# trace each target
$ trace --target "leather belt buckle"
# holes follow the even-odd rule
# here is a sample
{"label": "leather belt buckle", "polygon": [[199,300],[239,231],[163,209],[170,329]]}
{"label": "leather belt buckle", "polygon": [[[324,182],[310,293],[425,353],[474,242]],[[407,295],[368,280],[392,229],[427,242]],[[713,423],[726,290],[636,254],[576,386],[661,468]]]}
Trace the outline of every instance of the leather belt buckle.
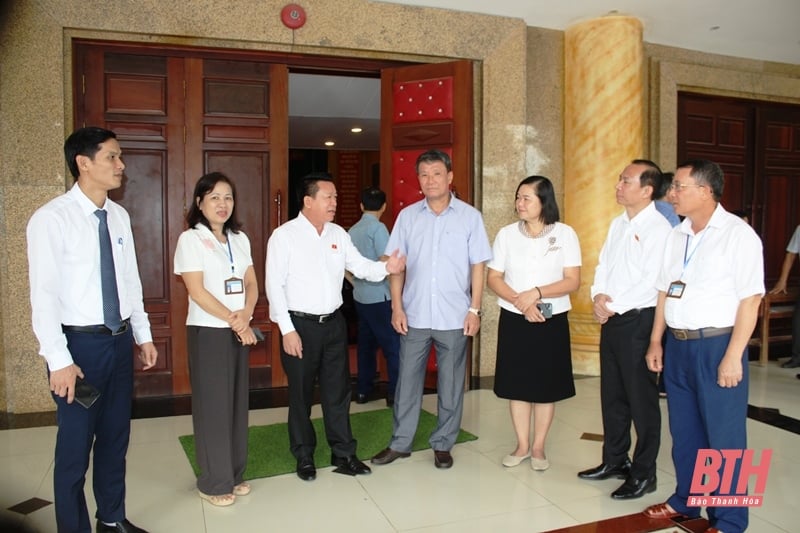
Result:
{"label": "leather belt buckle", "polygon": [[677,339],[680,340],[688,340],[689,338],[688,331],[683,329],[672,329],[673,336]]}
{"label": "leather belt buckle", "polygon": [[329,319],[327,318],[331,315],[319,315],[318,320],[318,324],[323,324]]}

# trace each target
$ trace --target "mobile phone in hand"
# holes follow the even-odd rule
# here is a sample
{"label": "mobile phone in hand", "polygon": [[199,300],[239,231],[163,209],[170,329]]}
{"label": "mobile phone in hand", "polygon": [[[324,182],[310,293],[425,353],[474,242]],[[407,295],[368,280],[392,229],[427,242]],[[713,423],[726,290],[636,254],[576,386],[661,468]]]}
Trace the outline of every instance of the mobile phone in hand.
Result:
{"label": "mobile phone in hand", "polygon": [[[256,342],[264,341],[265,339],[263,332],[259,329],[252,326],[251,330],[256,339]],[[239,334],[234,332],[234,334],[239,342],[243,342],[242,341],[241,337],[238,335]]]}
{"label": "mobile phone in hand", "polygon": [[88,409],[96,402],[100,395],[100,392],[92,385],[80,377],[76,377],[74,396],[74,400],[87,409]]}
{"label": "mobile phone in hand", "polygon": [[545,302],[537,302],[537,307],[540,311],[546,320],[547,319],[552,318],[552,304]]}

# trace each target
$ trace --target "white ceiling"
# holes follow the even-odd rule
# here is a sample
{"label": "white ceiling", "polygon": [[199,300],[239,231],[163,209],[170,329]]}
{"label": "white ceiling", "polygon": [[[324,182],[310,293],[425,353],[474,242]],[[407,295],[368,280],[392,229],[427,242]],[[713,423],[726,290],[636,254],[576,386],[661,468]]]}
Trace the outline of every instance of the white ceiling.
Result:
{"label": "white ceiling", "polygon": [[[800,65],[800,0],[403,0],[395,3],[465,11],[523,19],[528,26],[563,30],[575,23],[613,13],[635,16],[643,22],[645,42],[732,56]],[[380,87],[376,79],[290,74],[290,147],[295,148],[323,148],[323,139],[334,139],[336,149],[377,150],[379,146]],[[350,134],[349,129],[357,122],[365,130],[359,135]]]}
{"label": "white ceiling", "polygon": [[[291,73],[289,77],[289,126],[290,148],[303,148],[328,149],[323,144],[327,139],[336,142],[334,149],[347,150],[379,150],[380,102],[380,80],[358,77],[329,76]],[[357,134],[351,133],[350,129],[356,126],[361,127],[363,132]]]}

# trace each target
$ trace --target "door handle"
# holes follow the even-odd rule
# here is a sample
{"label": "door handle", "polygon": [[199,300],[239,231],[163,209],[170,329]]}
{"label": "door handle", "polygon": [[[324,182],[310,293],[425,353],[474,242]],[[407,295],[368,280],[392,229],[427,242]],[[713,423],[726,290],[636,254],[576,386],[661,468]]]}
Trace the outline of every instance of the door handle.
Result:
{"label": "door handle", "polygon": [[275,197],[273,201],[276,203],[276,210],[277,214],[276,227],[280,226],[282,218],[281,214],[282,202],[282,194],[280,188],[277,192]]}

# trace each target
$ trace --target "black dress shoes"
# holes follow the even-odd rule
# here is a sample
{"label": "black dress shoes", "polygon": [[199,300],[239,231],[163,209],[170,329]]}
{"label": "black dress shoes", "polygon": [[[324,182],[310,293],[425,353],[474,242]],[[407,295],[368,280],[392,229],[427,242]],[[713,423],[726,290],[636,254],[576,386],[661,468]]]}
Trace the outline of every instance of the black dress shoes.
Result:
{"label": "black dress shoes", "polygon": [[316,470],[313,458],[309,457],[303,457],[297,460],[297,468],[296,473],[299,478],[304,481],[313,481],[316,477]]}
{"label": "black dress shoes", "polygon": [[347,457],[338,457],[331,455],[331,464],[336,467],[334,472],[353,476],[371,474],[371,469],[354,455]]}
{"label": "black dress shoes", "polygon": [[409,457],[411,454],[408,452],[400,452],[393,450],[390,448],[386,448],[371,458],[371,464],[382,465],[389,464],[397,459]]}
{"label": "black dress shoes", "polygon": [[453,467],[453,460],[452,456],[449,451],[438,451],[434,450],[434,463],[436,468],[443,469],[447,469]]}
{"label": "black dress shoes", "polygon": [[393,407],[394,405],[394,396],[392,395],[387,395],[386,402],[387,407]]}
{"label": "black dress shoes", "polygon": [[368,402],[368,398],[366,394],[358,393],[356,396],[356,403],[359,404],[364,404]]}
{"label": "black dress shoes", "polygon": [[657,487],[657,482],[656,477],[654,474],[652,477],[641,479],[637,479],[629,476],[624,483],[610,495],[614,499],[634,499],[655,491]]}
{"label": "black dress shoes", "polygon": [[614,465],[603,463],[596,467],[579,472],[578,477],[582,479],[593,480],[604,480],[613,477],[620,479],[625,479],[629,476],[631,463],[629,459],[626,458],[625,463]]}
{"label": "black dress shoes", "polygon": [[120,522],[117,522],[113,525],[107,525],[98,519],[96,526],[97,533],[110,533],[114,532],[119,533],[147,533],[147,531],[134,525],[126,519]]}
{"label": "black dress shoes", "polygon": [[781,364],[781,368],[796,368],[800,367],[800,358],[792,356],[790,359]]}

